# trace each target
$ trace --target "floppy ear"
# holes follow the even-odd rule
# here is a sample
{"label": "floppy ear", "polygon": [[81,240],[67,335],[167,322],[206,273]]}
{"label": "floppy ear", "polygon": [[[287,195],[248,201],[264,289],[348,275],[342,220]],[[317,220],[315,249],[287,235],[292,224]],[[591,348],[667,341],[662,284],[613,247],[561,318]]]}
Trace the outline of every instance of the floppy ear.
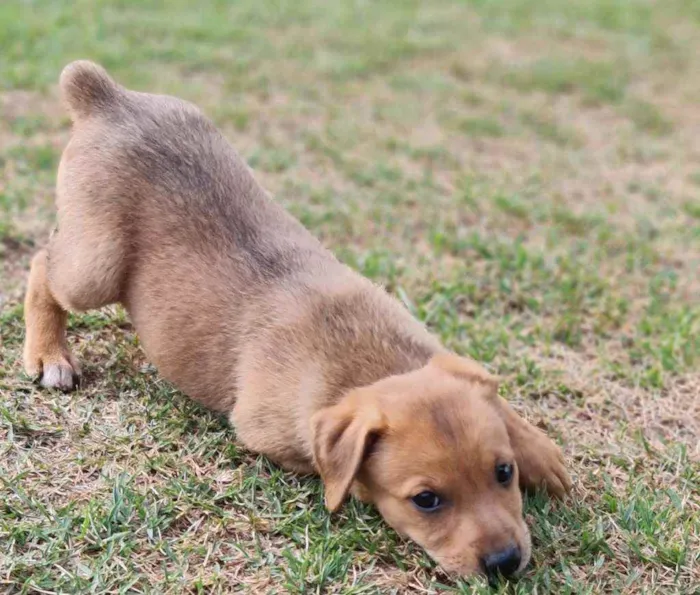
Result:
{"label": "floppy ear", "polygon": [[311,418],[311,426],[314,461],[324,483],[326,507],[332,512],[336,511],[345,499],[365,457],[366,451],[386,425],[386,421],[375,399],[368,389],[358,389],[350,393],[336,405],[320,410]]}
{"label": "floppy ear", "polygon": [[442,353],[433,357],[430,361],[431,364],[459,378],[477,383],[498,388],[499,378],[491,374],[482,366],[474,360],[449,353]]}

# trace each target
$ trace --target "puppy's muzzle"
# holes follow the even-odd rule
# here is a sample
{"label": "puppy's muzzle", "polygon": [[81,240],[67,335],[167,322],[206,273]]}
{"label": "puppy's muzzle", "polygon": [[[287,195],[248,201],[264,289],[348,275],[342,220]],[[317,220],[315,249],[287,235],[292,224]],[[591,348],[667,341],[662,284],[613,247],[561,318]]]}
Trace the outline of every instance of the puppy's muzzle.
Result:
{"label": "puppy's muzzle", "polygon": [[500,575],[506,578],[513,576],[519,568],[522,560],[522,556],[519,546],[512,544],[505,549],[491,553],[484,557],[481,561],[483,569],[490,581],[496,578]]}

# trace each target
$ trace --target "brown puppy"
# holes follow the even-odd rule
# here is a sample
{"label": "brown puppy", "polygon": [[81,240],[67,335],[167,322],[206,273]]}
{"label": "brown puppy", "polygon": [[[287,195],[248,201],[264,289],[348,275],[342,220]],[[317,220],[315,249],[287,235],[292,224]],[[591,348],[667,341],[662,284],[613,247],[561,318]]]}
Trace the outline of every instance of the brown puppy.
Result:
{"label": "brown puppy", "polygon": [[60,86],[75,127],[59,167],[57,185],[58,227],[47,248],[33,259],[25,305],[26,326],[25,365],[28,373],[40,375],[43,386],[72,389],[80,371],[65,342],[66,310],[87,310],[120,301],[127,308],[147,354],[163,375],[196,400],[229,416],[243,444],[294,471],[319,473],[324,481],[328,508],[335,511],[350,491],[376,505],[391,526],[421,544],[445,569],[465,575],[481,571],[509,575],[526,566],[531,550],[518,487],[543,487],[560,496],[571,487],[559,449],[543,434],[518,416],[497,393],[497,381],[476,363],[447,353],[433,336],[389,295],[336,260],[306,229],[268,198],[240,157],[195,106],[178,99],[129,91],[112,81],[101,67],[88,62],[73,62],[62,72]]}

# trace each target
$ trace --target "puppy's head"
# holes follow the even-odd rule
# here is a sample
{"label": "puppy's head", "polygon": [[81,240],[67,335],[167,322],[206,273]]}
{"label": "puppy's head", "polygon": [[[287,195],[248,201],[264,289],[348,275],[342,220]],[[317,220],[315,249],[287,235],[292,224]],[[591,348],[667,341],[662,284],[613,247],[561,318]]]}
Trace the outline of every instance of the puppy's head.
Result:
{"label": "puppy's head", "polygon": [[350,490],[363,500],[373,502],[390,525],[422,546],[445,570],[463,575],[479,573],[511,575],[525,567],[530,557],[530,537],[522,515],[522,499],[518,484],[518,471],[497,394],[497,381],[475,362],[452,355],[438,355],[418,371],[384,379],[370,386],[354,390],[336,405],[320,411],[312,419],[315,461],[325,485],[327,507],[333,511],[338,508]]}

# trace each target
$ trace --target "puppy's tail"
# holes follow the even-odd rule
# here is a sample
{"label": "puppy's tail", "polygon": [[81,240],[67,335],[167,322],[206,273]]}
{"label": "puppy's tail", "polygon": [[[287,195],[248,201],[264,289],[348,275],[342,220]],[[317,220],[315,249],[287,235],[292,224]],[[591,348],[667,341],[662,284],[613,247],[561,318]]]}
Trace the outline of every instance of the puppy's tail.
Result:
{"label": "puppy's tail", "polygon": [[99,113],[113,106],[123,94],[123,88],[113,81],[102,67],[92,62],[84,60],[78,60],[67,65],[61,73],[59,84],[65,104],[71,116],[74,121]]}

